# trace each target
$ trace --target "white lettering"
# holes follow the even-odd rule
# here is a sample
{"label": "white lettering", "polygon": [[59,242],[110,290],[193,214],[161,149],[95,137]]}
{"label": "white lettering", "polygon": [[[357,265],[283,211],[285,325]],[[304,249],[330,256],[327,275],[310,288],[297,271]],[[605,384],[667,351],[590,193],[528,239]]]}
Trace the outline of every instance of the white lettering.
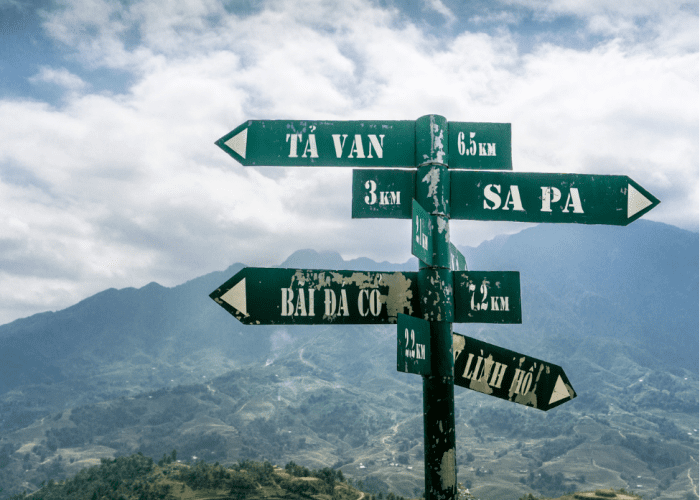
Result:
{"label": "white lettering", "polygon": [[380,205],[400,205],[400,191],[395,192],[391,191],[386,192],[382,191],[380,194]]}
{"label": "white lettering", "polygon": [[512,204],[514,211],[524,211],[522,204],[518,185],[512,185],[509,190],[502,210],[509,210],[508,205]]}
{"label": "white lettering", "polygon": [[353,141],[348,158],[352,158],[353,153],[355,153],[355,158],[365,158],[361,137],[362,135],[356,134]]}
{"label": "white lettering", "polygon": [[[484,197],[486,198],[483,205],[485,209],[495,210],[499,208],[501,204],[501,199],[499,194],[501,193],[501,185],[488,184],[484,190]],[[493,207],[488,205],[487,200],[493,203]]]}
{"label": "white lettering", "polygon": [[369,295],[369,299],[370,303],[369,304],[371,314],[376,317],[381,313],[382,307],[382,303],[380,299],[380,295],[379,290],[373,289]]}
{"label": "white lettering", "polygon": [[335,149],[336,157],[340,158],[343,152],[343,151],[347,136],[347,134],[343,134],[342,137],[342,144],[341,142],[340,135],[338,134],[332,134]]}
{"label": "white lettering", "polygon": [[471,378],[471,373],[469,373],[469,372],[473,358],[474,357],[473,353],[469,353],[467,361],[465,365],[465,369],[463,373],[462,377],[467,379]]}
{"label": "white lettering", "polygon": [[470,147],[466,154],[472,156],[476,155],[476,143],[473,139],[475,138],[475,132],[470,132]]}
{"label": "white lettering", "polygon": [[293,290],[290,288],[281,288],[282,297],[282,301],[281,316],[292,316],[294,312],[293,298],[294,296]]}
{"label": "white lettering", "polygon": [[294,158],[298,157],[297,152],[297,143],[301,141],[302,137],[302,134],[286,134],[286,142],[290,142],[290,152],[289,157]]}
{"label": "white lettering", "polygon": [[298,290],[297,301],[296,307],[294,312],[294,316],[307,316],[305,296],[303,289]]}
{"label": "white lettering", "polygon": [[349,310],[347,296],[346,291],[345,289],[341,289],[340,301],[337,313],[337,315],[349,316]]}
{"label": "white lettering", "polygon": [[331,289],[324,289],[325,295],[324,301],[325,311],[325,315],[330,316],[334,315],[336,306],[336,297],[335,292]]}
{"label": "white lettering", "polygon": [[512,394],[517,394],[524,395],[529,392],[532,381],[532,372],[525,372],[517,368],[516,367],[516,372],[509,392]]}
{"label": "white lettering", "polygon": [[494,143],[479,143],[479,155],[482,156],[496,156],[496,144]]}
{"label": "white lettering", "polygon": [[373,180],[369,180],[364,184],[365,188],[369,190],[369,195],[364,198],[365,203],[369,205],[373,205],[377,201],[376,190],[376,184]]}
{"label": "white lettering", "polygon": [[541,200],[542,198],[542,212],[551,212],[551,203],[557,203],[561,198],[561,191],[554,187],[541,187],[542,195]]}
{"label": "white lettering", "polygon": [[318,153],[315,136],[314,134],[309,134],[304,151],[302,155],[303,158],[306,158],[308,153],[310,154],[310,158],[318,158]]}
{"label": "white lettering", "polygon": [[489,381],[489,385],[496,388],[500,389],[507,367],[507,365],[497,362],[495,362],[495,367],[492,373],[491,380]]}
{"label": "white lettering", "polygon": [[379,141],[376,135],[372,134],[368,134],[369,142],[369,151],[368,158],[373,158],[372,153],[372,149],[374,148],[378,158],[383,158],[383,140],[385,136],[384,134],[379,135]]}
{"label": "white lettering", "polygon": [[571,188],[570,192],[565,203],[564,209],[562,211],[567,214],[569,206],[572,206],[574,210],[572,211],[575,213],[584,213],[581,202],[579,193],[578,188]]}
{"label": "white lettering", "polygon": [[368,312],[369,311],[364,308],[364,298],[369,296],[369,291],[367,290],[360,290],[360,292],[358,296],[358,308],[359,312],[362,317],[366,317]]}

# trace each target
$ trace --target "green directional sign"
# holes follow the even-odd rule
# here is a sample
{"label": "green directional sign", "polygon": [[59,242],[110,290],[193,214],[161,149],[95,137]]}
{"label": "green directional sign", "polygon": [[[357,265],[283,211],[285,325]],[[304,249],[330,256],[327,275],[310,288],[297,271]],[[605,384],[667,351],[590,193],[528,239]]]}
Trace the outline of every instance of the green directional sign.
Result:
{"label": "green directional sign", "polygon": [[415,169],[411,170],[389,169],[354,169],[353,173],[352,194],[352,218],[386,218],[409,219],[412,215],[412,201],[415,196],[415,181],[416,173]]}
{"label": "green directional sign", "polygon": [[[289,166],[416,167],[416,122],[412,120],[374,120],[352,121],[302,120],[248,120],[216,141],[217,145],[244,166]],[[511,155],[510,124],[450,122],[449,126],[448,163],[450,168],[512,170]]]}
{"label": "green directional sign", "polygon": [[448,122],[449,150],[449,168],[460,169],[512,170],[511,145],[511,123],[482,123],[460,122]]}
{"label": "green directional sign", "polygon": [[659,200],[627,176],[607,175],[527,173],[450,171],[451,191],[451,218],[456,219],[515,221],[541,223],[568,223],[626,225],[640,217],[658,205]]}
{"label": "green directional sign", "polygon": [[422,375],[426,376],[430,375],[430,323],[425,320],[399,313],[397,325],[397,371]]}
{"label": "green directional sign", "polygon": [[432,265],[433,261],[433,248],[432,229],[433,221],[429,213],[414,199],[412,203],[413,214],[412,219],[412,254],[428,265]]}
{"label": "green directional sign", "polygon": [[413,166],[415,162],[415,121],[311,121],[289,120],[251,120],[242,124],[218,140],[216,144],[244,166],[348,166],[361,167],[384,166]]}
{"label": "green directional sign", "polygon": [[271,325],[278,324],[381,324],[396,323],[398,314],[418,315],[419,299],[416,272],[376,272],[260,268],[244,268],[213,292],[209,296],[240,321],[245,324]]}
{"label": "green directional sign", "polygon": [[467,264],[466,259],[463,254],[459,251],[455,245],[450,242],[450,255],[451,269],[454,271],[467,271]]}
{"label": "green directional sign", "polygon": [[515,271],[465,271],[453,273],[454,297],[454,323],[491,323],[518,324],[522,323],[522,318],[520,284],[520,273]]}
{"label": "green directional sign", "polygon": [[459,334],[453,333],[454,370],[454,384],[516,403],[546,411],[562,404],[577,396],[562,367]]}

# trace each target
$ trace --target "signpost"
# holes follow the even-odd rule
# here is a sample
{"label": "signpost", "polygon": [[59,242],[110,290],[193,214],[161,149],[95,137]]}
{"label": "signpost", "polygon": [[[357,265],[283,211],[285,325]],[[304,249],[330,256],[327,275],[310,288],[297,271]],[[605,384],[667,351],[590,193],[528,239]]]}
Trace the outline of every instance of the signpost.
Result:
{"label": "signpost", "polygon": [[473,390],[512,402],[547,411],[574,398],[576,394],[563,369],[559,366],[456,333],[453,336],[453,345],[455,364],[455,384]]}
{"label": "signpost", "polygon": [[[254,325],[293,324],[368,324],[397,323],[397,370],[423,376],[423,399],[426,500],[453,500],[456,496],[456,460],[454,406],[454,384],[546,411],[572,399],[577,395],[561,367],[452,332],[452,323],[522,323],[520,279],[519,272],[489,271],[468,271],[466,259],[449,240],[449,219],[627,225],[658,205],[659,200],[628,177],[572,174],[512,173],[510,124],[451,122],[435,114],[412,121],[308,121],[268,120],[246,121],[215,143],[244,166],[350,166],[363,168],[353,171],[352,214],[354,218],[412,218],[412,253],[419,258],[419,272],[361,272],[357,271],[245,268],[209,295],[242,323]],[[404,169],[365,169],[378,166]]]}

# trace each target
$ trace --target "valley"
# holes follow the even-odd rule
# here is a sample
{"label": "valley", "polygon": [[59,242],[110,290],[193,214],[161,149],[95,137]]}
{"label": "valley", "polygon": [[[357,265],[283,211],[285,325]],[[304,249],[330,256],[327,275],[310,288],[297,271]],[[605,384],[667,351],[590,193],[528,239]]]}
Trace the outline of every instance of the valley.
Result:
{"label": "valley", "polygon": [[[373,494],[392,492],[405,497],[417,497],[423,489],[422,382],[420,376],[396,372],[396,328],[391,326],[246,327],[237,323],[206,296],[241,267],[237,265],[168,290],[153,283],[141,289],[107,290],[63,311],[42,314],[0,327],[0,376],[0,498],[36,489],[45,481],[70,477],[101,460],[139,453],[156,459],[175,448],[183,461],[234,464],[242,460],[266,461],[281,466],[291,461],[311,469],[334,468]],[[524,495],[559,497],[569,492],[613,488],[636,492],[648,499],[698,499],[697,235],[639,220],[625,238],[605,228],[555,229],[537,227],[463,252],[479,269],[518,269],[523,277],[523,325],[454,325],[457,332],[561,365],[578,393],[578,398],[546,413],[460,388],[455,389],[458,480],[480,499],[517,499]],[[307,252],[290,257],[288,265],[299,267],[347,267],[337,255]],[[595,246],[580,248],[581,234],[594,241]],[[363,267],[375,270],[384,266],[363,260]],[[682,272],[672,267],[683,261],[690,271]],[[618,255],[631,255],[632,263],[620,263]]]}

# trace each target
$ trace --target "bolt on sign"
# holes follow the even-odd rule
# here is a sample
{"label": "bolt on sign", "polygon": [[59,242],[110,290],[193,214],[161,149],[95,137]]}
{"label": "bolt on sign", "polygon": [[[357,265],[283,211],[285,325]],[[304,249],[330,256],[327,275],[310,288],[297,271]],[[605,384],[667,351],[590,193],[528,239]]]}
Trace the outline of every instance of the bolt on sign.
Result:
{"label": "bolt on sign", "polygon": [[454,384],[519,404],[547,411],[576,397],[576,393],[561,367],[550,363],[459,334],[453,333],[454,370]]}

